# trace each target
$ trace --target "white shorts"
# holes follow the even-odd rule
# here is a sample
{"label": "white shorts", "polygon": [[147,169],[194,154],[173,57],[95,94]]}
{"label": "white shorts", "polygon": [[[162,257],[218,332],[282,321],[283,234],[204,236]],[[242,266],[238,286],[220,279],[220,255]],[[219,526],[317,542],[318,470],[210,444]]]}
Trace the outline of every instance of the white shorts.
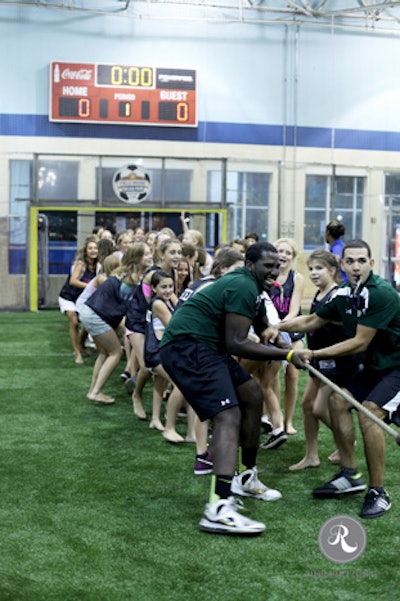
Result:
{"label": "white shorts", "polygon": [[60,309],[60,310],[63,314],[67,312],[67,311],[74,312],[78,313],[76,306],[76,305],[73,301],[67,300],[61,297],[58,297],[58,301]]}

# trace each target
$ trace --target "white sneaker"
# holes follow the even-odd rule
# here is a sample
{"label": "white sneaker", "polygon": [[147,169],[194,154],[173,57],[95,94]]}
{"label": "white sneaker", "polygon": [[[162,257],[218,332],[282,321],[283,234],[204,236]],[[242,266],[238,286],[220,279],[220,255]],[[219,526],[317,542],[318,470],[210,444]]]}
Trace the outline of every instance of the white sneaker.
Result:
{"label": "white sneaker", "polygon": [[274,501],[282,498],[281,492],[267,487],[259,480],[257,467],[252,468],[244,471],[239,474],[234,476],[231,486],[231,490],[232,494],[243,496],[251,497],[266,501]]}
{"label": "white sneaker", "polygon": [[237,510],[241,508],[240,503],[231,496],[227,499],[221,499],[213,503],[206,504],[205,512],[202,519],[199,523],[200,529],[212,533],[240,535],[246,535],[248,536],[261,534],[265,529],[265,524],[252,520],[241,515]]}

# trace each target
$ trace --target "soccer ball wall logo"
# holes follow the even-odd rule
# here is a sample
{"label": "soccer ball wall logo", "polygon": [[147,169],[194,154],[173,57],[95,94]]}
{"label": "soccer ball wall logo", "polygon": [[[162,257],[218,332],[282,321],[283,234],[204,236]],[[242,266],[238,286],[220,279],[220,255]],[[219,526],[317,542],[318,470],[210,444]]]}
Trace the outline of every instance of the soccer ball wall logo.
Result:
{"label": "soccer ball wall logo", "polygon": [[115,172],[113,178],[113,190],[117,197],[124,202],[130,204],[138,204],[146,199],[151,189],[151,182],[149,174],[145,172],[142,167],[133,164],[131,165],[127,165],[122,167]]}

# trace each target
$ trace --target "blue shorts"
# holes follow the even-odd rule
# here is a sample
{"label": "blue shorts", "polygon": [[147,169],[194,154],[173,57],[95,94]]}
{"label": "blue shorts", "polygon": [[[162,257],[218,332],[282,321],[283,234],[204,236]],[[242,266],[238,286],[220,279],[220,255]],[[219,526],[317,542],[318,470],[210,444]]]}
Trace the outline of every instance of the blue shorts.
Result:
{"label": "blue shorts", "polygon": [[239,405],[235,389],[253,378],[241,365],[229,355],[220,353],[204,343],[189,339],[183,339],[171,342],[160,349],[161,361],[163,367],[202,421],[210,419],[222,411]]}
{"label": "blue shorts", "polygon": [[361,403],[366,400],[372,402],[383,409],[388,413],[387,417],[385,421],[400,426],[400,369],[396,368],[388,372],[381,373],[372,371],[365,367],[365,369],[343,387],[351,393],[357,401]]}

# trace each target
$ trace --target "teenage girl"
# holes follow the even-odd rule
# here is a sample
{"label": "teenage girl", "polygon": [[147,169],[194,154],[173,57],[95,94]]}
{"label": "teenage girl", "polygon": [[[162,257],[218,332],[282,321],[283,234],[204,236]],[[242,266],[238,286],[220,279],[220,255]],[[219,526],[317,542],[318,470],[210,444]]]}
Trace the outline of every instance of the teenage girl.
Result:
{"label": "teenage girl", "polygon": [[97,237],[93,235],[86,239],[84,247],[78,251],[76,258],[72,266],[70,275],[67,278],[61,290],[58,298],[60,311],[65,314],[68,319],[69,325],[69,334],[75,357],[75,363],[79,364],[83,364],[84,344],[87,334],[84,330],[79,333],[79,325],[78,312],[76,306],[76,301],[91,280],[95,277],[100,266],[98,262],[98,250]]}
{"label": "teenage girl", "polygon": [[[318,452],[318,441],[319,419],[331,429],[331,422],[328,405],[328,399],[331,393],[330,388],[314,376],[310,376],[303,395],[302,404],[306,445],[306,453],[301,461],[289,467],[289,471],[296,471],[319,466],[320,462]],[[318,308],[325,304],[336,294],[341,278],[338,264],[335,256],[328,251],[319,250],[312,252],[307,262],[310,279],[317,289],[310,308],[310,313],[316,312]],[[313,332],[309,332],[307,336],[309,349],[314,350],[335,344],[344,340],[344,332],[341,325],[328,324],[322,328]],[[331,379],[338,375],[337,371],[340,364],[336,361],[313,361],[312,365]]]}
{"label": "teenage girl", "polygon": [[143,407],[142,396],[143,389],[150,376],[144,364],[144,343],[145,333],[146,313],[152,292],[150,285],[146,278],[151,277],[153,267],[153,255],[147,243],[144,242],[134,243],[129,252],[132,253],[134,268],[132,276],[136,289],[134,296],[128,306],[125,322],[126,332],[132,350],[127,371],[128,378],[125,383],[127,390],[132,396],[132,400],[134,413],[139,420],[146,420],[146,414]]}
{"label": "teenage girl", "polygon": [[[279,254],[280,266],[279,275],[277,279],[277,287],[272,288],[268,293],[276,309],[281,320],[288,320],[298,316],[301,312],[301,301],[304,289],[304,279],[302,275],[293,269],[293,264],[297,255],[297,251],[295,243],[292,239],[286,238],[281,238],[274,244]],[[287,364],[285,371],[284,418],[285,430],[287,434],[297,434],[292,422],[298,391],[298,370],[291,364]],[[303,334],[291,333],[292,348],[295,350],[300,350],[304,347],[303,340]],[[280,399],[279,370],[275,377],[275,385],[277,396]],[[274,362],[274,365],[278,371],[280,362]],[[267,443],[263,448],[268,448]]]}
{"label": "teenage girl", "polygon": [[174,286],[174,295],[173,300],[176,305],[177,299],[176,293],[177,289],[177,269],[182,257],[182,246],[179,240],[170,238],[163,240],[158,249],[157,267],[166,272],[173,278]]}
{"label": "teenage girl", "polygon": [[117,331],[126,314],[127,308],[132,299],[137,286],[134,280],[135,263],[133,257],[133,248],[130,247],[124,257],[120,267],[116,269],[108,279],[101,284],[83,305],[80,316],[83,324],[92,337],[98,351],[98,356],[94,366],[91,384],[87,396],[90,401],[106,404],[114,403],[114,398],[103,393],[103,387],[110,377],[120,361],[122,351],[119,337]]}
{"label": "teenage girl", "polygon": [[116,233],[116,244],[117,250],[114,251],[121,261],[130,246],[131,247],[133,244],[133,240],[132,236],[128,230],[122,230]]}
{"label": "teenage girl", "polygon": [[[159,343],[163,335],[165,328],[169,322],[172,314],[176,308],[172,300],[174,289],[174,282],[171,276],[168,272],[161,270],[155,270],[151,278],[151,286],[153,295],[149,305],[146,317],[146,329],[145,334],[144,357],[146,367],[155,375],[153,391],[153,395],[152,418],[149,426],[164,433],[165,429],[161,421],[160,417],[163,394],[166,384],[171,382],[169,377],[166,373],[161,364],[159,349]],[[167,433],[169,442],[181,442],[181,437],[176,431]],[[169,398],[176,396],[182,397],[181,393],[174,386]]]}
{"label": "teenage girl", "polygon": [[191,280],[190,267],[189,263],[186,257],[182,257],[177,266],[177,288],[176,293],[178,297],[192,282]]}

